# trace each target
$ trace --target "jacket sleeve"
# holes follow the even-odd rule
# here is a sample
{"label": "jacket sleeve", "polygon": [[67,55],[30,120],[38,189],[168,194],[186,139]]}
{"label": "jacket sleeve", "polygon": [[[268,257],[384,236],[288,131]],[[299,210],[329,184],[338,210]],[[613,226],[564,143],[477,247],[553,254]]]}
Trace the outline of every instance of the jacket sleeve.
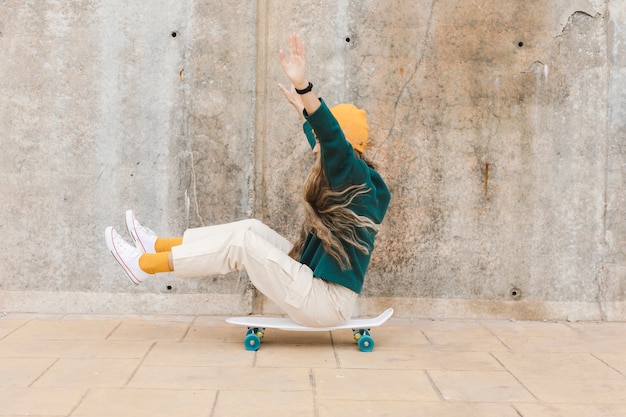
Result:
{"label": "jacket sleeve", "polygon": [[369,172],[367,166],[354,155],[354,151],[351,144],[347,141],[339,124],[326,105],[321,98],[322,105],[311,115],[306,115],[307,121],[315,132],[316,136],[320,143],[320,150],[323,166],[332,188],[343,187],[354,184],[360,184],[368,182]]}
{"label": "jacket sleeve", "polygon": [[316,143],[315,134],[314,136],[313,130],[311,126],[307,120],[303,124],[303,130],[306,136],[308,142],[312,149],[315,147]]}

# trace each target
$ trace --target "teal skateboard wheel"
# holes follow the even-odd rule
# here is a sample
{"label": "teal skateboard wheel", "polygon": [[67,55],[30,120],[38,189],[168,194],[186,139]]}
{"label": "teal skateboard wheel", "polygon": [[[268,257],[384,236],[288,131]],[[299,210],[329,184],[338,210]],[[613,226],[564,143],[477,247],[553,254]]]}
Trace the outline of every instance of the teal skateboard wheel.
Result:
{"label": "teal skateboard wheel", "polygon": [[255,333],[253,332],[249,332],[246,336],[244,340],[244,346],[246,350],[251,351],[256,351],[259,349],[261,341],[260,337]]}
{"label": "teal skateboard wheel", "polygon": [[373,338],[367,333],[361,335],[357,342],[358,344],[359,349],[363,352],[369,352],[373,351],[375,344]]}

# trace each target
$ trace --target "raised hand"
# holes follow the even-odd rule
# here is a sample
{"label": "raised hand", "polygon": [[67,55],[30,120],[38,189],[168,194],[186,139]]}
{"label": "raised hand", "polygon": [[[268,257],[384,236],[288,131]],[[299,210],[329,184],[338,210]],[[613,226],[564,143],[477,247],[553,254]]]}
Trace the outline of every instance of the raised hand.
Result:
{"label": "raised hand", "polygon": [[284,95],[288,102],[295,108],[297,112],[301,115],[304,108],[304,105],[300,96],[296,93],[293,85],[291,85],[291,88],[287,88],[279,83],[277,85],[279,89]]}
{"label": "raised hand", "polygon": [[306,78],[306,57],[304,43],[297,34],[292,34],[289,39],[289,45],[290,49],[288,58],[282,48],[279,52],[280,60],[285,73],[296,89],[303,89],[308,86],[308,82]]}

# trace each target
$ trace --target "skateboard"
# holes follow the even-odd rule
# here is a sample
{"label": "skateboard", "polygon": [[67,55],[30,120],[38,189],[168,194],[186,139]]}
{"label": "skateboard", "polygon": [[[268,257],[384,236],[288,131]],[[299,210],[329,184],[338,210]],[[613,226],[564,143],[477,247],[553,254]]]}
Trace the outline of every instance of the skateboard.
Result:
{"label": "skateboard", "polygon": [[320,328],[303,326],[298,324],[289,318],[278,318],[254,316],[236,317],[232,317],[225,320],[229,323],[235,325],[246,326],[248,329],[244,341],[244,346],[247,351],[257,351],[265,334],[265,329],[269,328],[287,331],[314,332],[329,331],[348,329],[352,329],[354,338],[362,352],[369,352],[373,350],[375,344],[370,332],[371,328],[380,326],[386,322],[393,314],[393,309],[389,308],[378,316],[373,318],[353,319],[337,326]]}

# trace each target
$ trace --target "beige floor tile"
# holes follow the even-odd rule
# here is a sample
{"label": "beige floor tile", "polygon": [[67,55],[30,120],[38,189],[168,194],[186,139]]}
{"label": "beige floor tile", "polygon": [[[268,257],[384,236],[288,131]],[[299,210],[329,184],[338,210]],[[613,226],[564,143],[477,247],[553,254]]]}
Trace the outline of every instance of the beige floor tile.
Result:
{"label": "beige floor tile", "polygon": [[464,332],[473,333],[478,332],[482,333],[485,330],[480,321],[474,320],[461,320],[451,319],[447,320],[439,319],[403,319],[403,323],[409,323],[411,328],[418,329],[422,331],[457,332]]}
{"label": "beige floor tile", "polygon": [[65,358],[143,358],[152,345],[152,341],[102,341],[80,340],[36,340],[26,343],[22,340],[15,339],[0,341],[0,357],[42,357]]}
{"label": "beige floor tile", "polygon": [[501,338],[505,344],[509,347],[512,352],[591,352],[591,341],[588,339],[579,335],[561,337],[555,336],[502,336]]}
{"label": "beige floor tile", "polygon": [[467,403],[455,404],[440,402],[381,401],[371,401],[367,400],[357,401],[333,400],[320,400],[318,403],[319,417],[361,417],[365,416],[378,417],[413,417],[417,416],[440,417],[520,417],[512,406],[497,404],[481,404]]}
{"label": "beige floor tile", "polygon": [[136,320],[128,321],[122,322],[106,340],[181,340],[189,328],[189,324],[184,322],[156,322],[144,320]]}
{"label": "beige floor tile", "polygon": [[626,405],[626,378],[604,380],[597,378],[584,380],[578,379],[553,379],[527,378],[523,380],[525,386],[539,398],[540,402],[549,404],[560,403],[583,404],[617,404]]}
{"label": "beige floor tile", "polygon": [[337,368],[337,361],[333,349],[331,345],[278,345],[274,344],[261,347],[257,353],[255,367],[266,367],[273,368],[277,367],[284,368]]}
{"label": "beige floor tile", "polygon": [[593,405],[551,404],[519,404],[514,407],[519,411],[521,416],[526,417],[622,417],[626,416],[626,406],[622,405],[613,405],[597,404]]}
{"label": "beige floor tile", "polygon": [[341,368],[387,369],[458,370],[481,370],[502,371],[503,369],[496,359],[486,352],[466,352],[440,351],[432,347],[426,347],[411,349],[402,349],[382,347],[376,347],[373,352],[363,353],[350,349],[336,349],[337,354]]}
{"label": "beige floor tile", "polygon": [[493,335],[486,329],[480,326],[472,326],[466,329],[460,329],[455,331],[434,329],[425,329],[423,332],[428,339],[437,350],[460,351],[468,352],[473,351],[487,352],[502,351],[510,350],[498,338]]}
{"label": "beige floor tile", "polygon": [[237,326],[227,323],[223,317],[201,316],[195,319],[185,336],[185,341],[194,341],[209,343],[234,343],[238,342],[243,344],[243,340],[245,336],[246,330],[243,326]]}
{"label": "beige floor tile", "polygon": [[439,399],[425,373],[417,370],[377,370],[355,369],[314,369],[313,374],[317,397],[321,399],[375,400],[400,401],[438,401]]}
{"label": "beige floor tile", "polygon": [[192,323],[192,326],[207,327],[213,327],[229,328],[238,327],[226,322],[227,317],[225,316],[201,315],[195,317]]}
{"label": "beige floor tile", "polygon": [[300,391],[284,391],[278,392],[256,391],[220,391],[212,417],[250,416],[259,417],[276,417],[280,416],[299,417],[311,417],[315,416],[313,396],[312,392]]}
{"label": "beige floor tile", "polygon": [[593,339],[596,338],[608,338],[623,337],[626,326],[626,322],[596,322],[584,321],[580,322],[568,323],[567,325],[574,330],[583,335],[588,336]]}
{"label": "beige floor tile", "polygon": [[579,336],[579,332],[571,327],[566,323],[562,322],[545,321],[519,321],[497,320],[487,320],[481,321],[481,325],[487,329],[496,336],[501,337],[528,337],[551,338],[558,338]]}
{"label": "beige floor tile", "polygon": [[60,388],[4,388],[0,390],[0,416],[66,416],[79,404],[81,399],[88,390],[85,388],[71,388],[64,387]]}
{"label": "beige floor tile", "polygon": [[622,331],[613,335],[599,335],[595,336],[591,333],[582,333],[582,338],[588,339],[590,347],[588,351],[599,354],[623,354],[626,343],[626,322]]}
{"label": "beige floor tile", "polygon": [[569,379],[624,379],[623,375],[608,366],[600,360],[588,353],[564,352],[555,353],[551,352],[498,352],[494,354],[508,370],[523,382],[528,378]]}
{"label": "beige floor tile", "polygon": [[148,314],[144,315],[132,314],[67,314],[61,319],[66,320],[78,320],[93,321],[112,320],[116,320],[121,322],[128,321],[159,322],[171,322],[192,324],[196,317],[192,315],[152,315]]}
{"label": "beige floor tile", "polygon": [[212,343],[190,342],[158,342],[150,352],[143,364],[147,366],[179,366],[188,367],[219,366],[226,367],[230,366],[235,367],[252,367],[255,359],[255,354],[245,350],[242,344],[236,343]]}
{"label": "beige floor tile", "polygon": [[622,353],[626,344],[626,323],[597,323],[586,326],[576,327],[580,337],[589,348],[589,352],[600,353]]}
{"label": "beige floor tile", "polygon": [[283,369],[232,367],[192,367],[174,366],[170,367],[158,366],[142,366],[128,386],[135,388],[184,389],[233,390],[296,391],[311,390],[309,369]]}
{"label": "beige floor tile", "polygon": [[137,417],[161,417],[184,416],[209,416],[214,404],[216,396],[216,391],[190,390],[159,390],[137,389],[92,389],[86,396],[74,413],[72,413],[72,417],[110,417],[114,416]]}
{"label": "beige floor tile", "polygon": [[27,387],[46,371],[56,360],[52,358],[0,358],[0,387]]}
{"label": "beige floor tile", "polygon": [[60,359],[38,380],[37,380],[33,386],[38,387],[121,387],[125,385],[132,375],[140,362],[138,359]]}
{"label": "beige floor tile", "polygon": [[32,320],[27,323],[5,338],[4,340],[104,340],[121,322],[114,320],[104,320],[88,321],[78,320],[74,321],[68,320]]}
{"label": "beige floor tile", "polygon": [[440,371],[436,370],[428,372],[437,388],[441,393],[445,401],[477,402],[486,403],[535,402],[536,400],[516,379],[507,372],[471,371]]}
{"label": "beige floor tile", "polygon": [[1,340],[8,335],[13,332],[20,327],[24,325],[28,321],[24,320],[19,320],[11,319],[0,317],[0,340]]}

